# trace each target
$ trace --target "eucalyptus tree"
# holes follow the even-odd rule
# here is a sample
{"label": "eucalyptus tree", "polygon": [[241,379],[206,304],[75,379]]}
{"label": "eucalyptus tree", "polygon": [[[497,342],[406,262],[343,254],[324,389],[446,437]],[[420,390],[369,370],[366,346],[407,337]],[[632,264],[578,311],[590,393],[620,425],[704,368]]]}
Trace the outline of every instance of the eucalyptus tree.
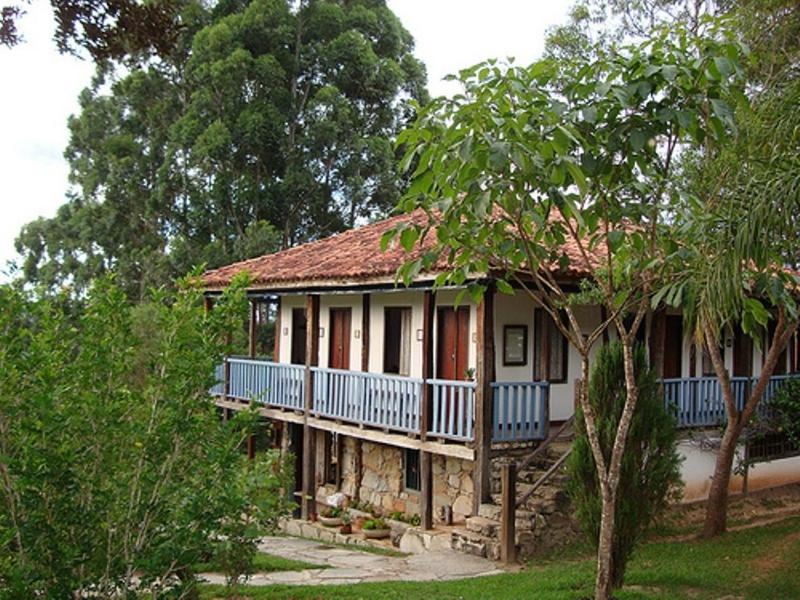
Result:
{"label": "eucalyptus tree", "polygon": [[[426,251],[403,266],[399,274],[407,283],[422,271],[446,263],[446,271],[436,278],[436,284],[465,285],[477,300],[486,289],[481,277],[491,274],[500,292],[512,293],[515,286],[542,308],[581,357],[581,379],[578,395],[597,472],[602,508],[598,545],[595,598],[611,597],[614,520],[622,459],[638,394],[633,361],[635,339],[659,286],[663,260],[671,250],[661,219],[678,192],[673,177],[675,151],[683,143],[725,136],[731,111],[722,97],[737,66],[738,50],[736,45],[663,34],[641,45],[603,54],[586,65],[543,60],[524,68],[490,61],[462,71],[458,78],[465,90],[452,98],[438,98],[422,110],[414,126],[397,139],[407,148],[402,165],[411,171],[412,182],[399,207],[405,211],[422,210],[428,218],[402,225],[383,238],[386,246],[394,239],[408,251],[424,238]],[[596,416],[588,397],[589,356],[593,345],[610,328],[617,333],[623,348],[626,397],[609,455],[604,454],[598,436]],[[606,310],[598,326],[586,331],[578,319],[575,306],[599,304]],[[577,273],[583,278],[579,289],[563,283]]]}
{"label": "eucalyptus tree", "polygon": [[393,137],[413,116],[410,100],[427,101],[424,66],[413,55],[413,39],[382,0],[342,1],[254,0],[250,2],[188,3],[183,9],[184,28],[173,52],[119,76],[110,73],[81,95],[81,113],[70,120],[70,142],[67,150],[73,194],[53,219],[41,219],[25,226],[16,243],[25,280],[53,288],[70,285],[82,291],[94,278],[113,268],[130,297],[143,298],[150,286],[165,284],[201,262],[213,267],[334,233],[389,211],[406,185],[398,171]]}

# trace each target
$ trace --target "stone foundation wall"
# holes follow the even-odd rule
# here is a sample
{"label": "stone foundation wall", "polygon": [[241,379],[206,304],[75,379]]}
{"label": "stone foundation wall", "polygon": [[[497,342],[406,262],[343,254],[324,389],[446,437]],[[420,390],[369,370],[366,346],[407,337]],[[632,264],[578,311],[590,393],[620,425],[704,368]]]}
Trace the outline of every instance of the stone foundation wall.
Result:
{"label": "stone foundation wall", "polygon": [[[420,492],[404,488],[404,449],[372,442],[361,441],[362,455],[362,473],[358,494],[361,501],[368,502],[387,513],[398,511],[411,515],[420,513]],[[472,514],[472,503],[474,484],[472,475],[473,463],[464,459],[434,455],[432,460],[434,517],[436,521],[443,521],[445,505],[452,508],[454,522],[462,521]],[[342,437],[342,482],[340,491],[352,499],[356,497],[356,448],[358,441],[350,437]],[[335,490],[332,485],[321,485],[318,490],[318,498],[322,499]]]}

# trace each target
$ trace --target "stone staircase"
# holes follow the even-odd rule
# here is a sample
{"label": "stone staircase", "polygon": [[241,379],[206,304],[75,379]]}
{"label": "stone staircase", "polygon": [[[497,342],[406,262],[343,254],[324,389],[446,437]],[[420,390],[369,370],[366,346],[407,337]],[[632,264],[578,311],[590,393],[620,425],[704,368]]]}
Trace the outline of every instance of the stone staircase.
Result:
{"label": "stone staircase", "polygon": [[[567,478],[563,464],[516,510],[516,542],[519,558],[525,558],[540,555],[569,543],[579,535],[577,524],[572,516],[571,502],[565,490]],[[481,504],[478,515],[467,518],[464,527],[454,529],[451,535],[451,547],[458,551],[496,560],[500,559],[500,522],[501,516],[500,473],[502,464],[514,461],[518,464],[530,453],[530,449],[505,452],[492,458],[492,502]],[[555,440],[524,469],[518,470],[516,493],[518,499],[527,494],[535,484],[571,447],[571,437],[567,435]]]}

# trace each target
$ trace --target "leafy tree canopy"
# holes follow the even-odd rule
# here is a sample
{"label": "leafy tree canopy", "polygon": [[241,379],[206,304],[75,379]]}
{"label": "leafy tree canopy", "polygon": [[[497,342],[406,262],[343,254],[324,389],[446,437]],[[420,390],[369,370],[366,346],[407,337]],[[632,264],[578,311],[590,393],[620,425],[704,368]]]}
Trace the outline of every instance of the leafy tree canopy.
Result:
{"label": "leafy tree canopy", "polygon": [[[63,1],[51,0],[56,22],[55,42],[61,53],[78,53],[81,49],[86,50],[95,61],[100,62],[153,52],[164,55],[170,53],[181,26],[177,2],[173,0],[158,0],[154,2],[143,2],[139,0],[71,0]],[[25,5],[29,4],[31,0],[22,0],[17,3],[0,7],[0,46],[12,47],[25,40],[16,25],[25,13]]]}
{"label": "leafy tree canopy", "polygon": [[409,100],[426,101],[424,66],[412,55],[413,40],[382,0],[300,2],[257,0],[252,2],[221,2],[209,11],[199,4],[188,4],[181,13],[185,28],[173,54],[106,82],[101,77],[81,95],[81,113],[70,120],[71,139],[66,154],[71,168],[72,196],[53,219],[40,219],[24,227],[17,240],[24,280],[51,288],[70,284],[80,293],[93,278],[112,269],[118,273],[120,283],[132,297],[141,298],[150,285],[165,283],[199,263],[213,267],[333,233],[389,210],[405,186],[397,173],[393,137],[414,114]]}

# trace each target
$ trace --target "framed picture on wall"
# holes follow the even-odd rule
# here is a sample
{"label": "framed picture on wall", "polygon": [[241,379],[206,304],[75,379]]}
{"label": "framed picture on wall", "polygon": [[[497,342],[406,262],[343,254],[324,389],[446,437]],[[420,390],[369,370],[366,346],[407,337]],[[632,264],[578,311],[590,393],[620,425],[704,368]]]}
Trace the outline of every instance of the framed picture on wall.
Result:
{"label": "framed picture on wall", "polygon": [[504,325],[503,348],[503,362],[504,366],[521,366],[527,364],[527,335],[528,329],[526,325]]}

